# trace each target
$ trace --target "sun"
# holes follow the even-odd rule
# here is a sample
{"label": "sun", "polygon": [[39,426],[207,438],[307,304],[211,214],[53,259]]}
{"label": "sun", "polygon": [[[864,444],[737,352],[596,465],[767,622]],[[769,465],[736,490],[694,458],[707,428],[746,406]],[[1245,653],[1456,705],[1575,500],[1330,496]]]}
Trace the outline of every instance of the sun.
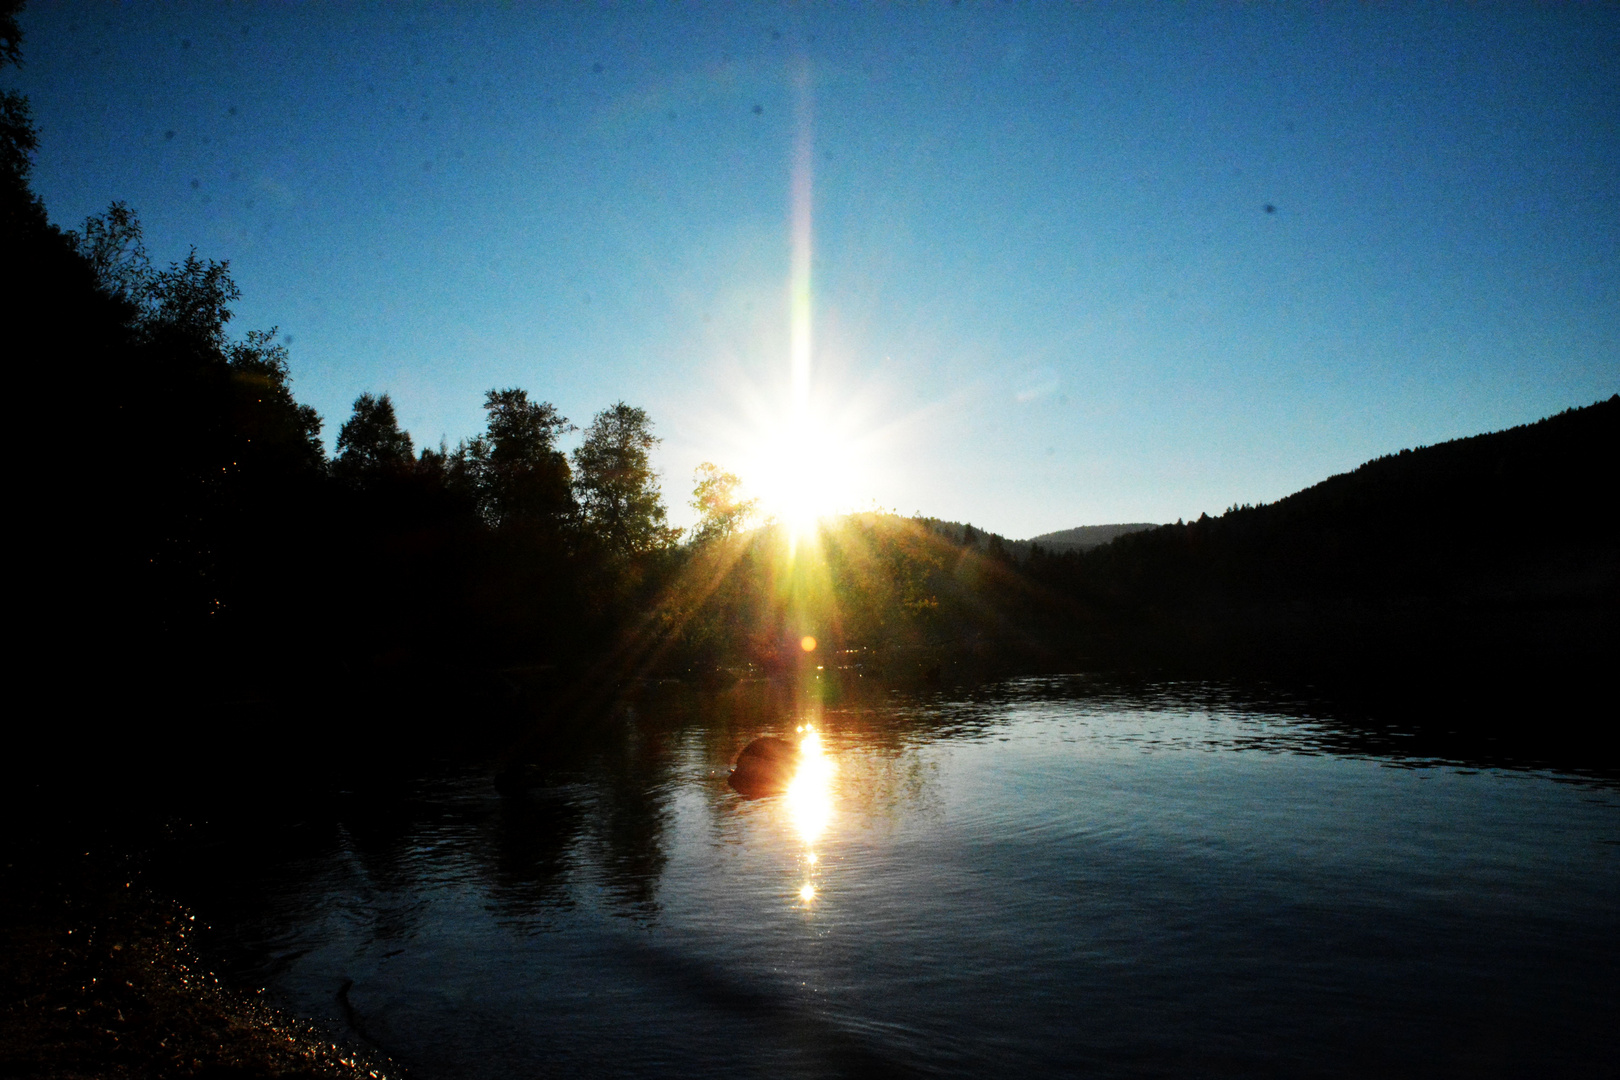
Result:
{"label": "sun", "polygon": [[814,528],[820,519],[853,509],[865,480],[856,438],[807,411],[783,424],[766,425],[749,460],[741,463],[745,486],[760,500],[760,511],[767,519],[775,518],[800,535]]}
{"label": "sun", "polygon": [[856,420],[856,396],[836,393],[823,374],[812,387],[812,316],[811,153],[807,85],[801,81],[800,129],[795,143],[791,206],[791,260],[786,292],[788,323],[788,394],[768,408],[750,408],[741,457],[734,463],[746,496],[757,499],[762,517],[784,524],[794,540],[812,538],[820,520],[855,509],[870,482],[862,459],[871,453],[874,431]]}

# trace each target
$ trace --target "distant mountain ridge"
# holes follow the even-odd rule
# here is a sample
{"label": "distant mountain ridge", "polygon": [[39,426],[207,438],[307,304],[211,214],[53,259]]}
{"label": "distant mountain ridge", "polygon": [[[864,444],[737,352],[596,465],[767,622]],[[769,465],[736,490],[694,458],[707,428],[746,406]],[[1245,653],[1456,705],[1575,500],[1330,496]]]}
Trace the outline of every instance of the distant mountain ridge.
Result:
{"label": "distant mountain ridge", "polygon": [[1038,545],[1050,551],[1086,550],[1106,544],[1121,536],[1157,528],[1158,523],[1123,523],[1082,526],[1051,532],[1033,537],[1023,543]]}
{"label": "distant mountain ridge", "polygon": [[1118,537],[1160,528],[1156,523],[1124,523],[1081,526],[1049,533],[1029,539],[1015,540],[994,532],[976,527],[971,524],[926,517],[915,519],[937,534],[962,547],[978,548],[1009,557],[1021,565],[1031,557],[1032,549],[1038,548],[1047,554],[1075,553],[1088,551],[1111,542]]}

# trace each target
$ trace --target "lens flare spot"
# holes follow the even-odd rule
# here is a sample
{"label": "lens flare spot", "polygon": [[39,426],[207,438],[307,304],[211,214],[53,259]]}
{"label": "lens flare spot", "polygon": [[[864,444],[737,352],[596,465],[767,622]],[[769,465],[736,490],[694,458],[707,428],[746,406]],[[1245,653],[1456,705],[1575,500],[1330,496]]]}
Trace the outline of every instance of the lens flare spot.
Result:
{"label": "lens flare spot", "polygon": [[800,644],[801,649],[805,652],[811,652],[815,650],[817,646],[817,641],[815,637],[807,635],[801,639]]}

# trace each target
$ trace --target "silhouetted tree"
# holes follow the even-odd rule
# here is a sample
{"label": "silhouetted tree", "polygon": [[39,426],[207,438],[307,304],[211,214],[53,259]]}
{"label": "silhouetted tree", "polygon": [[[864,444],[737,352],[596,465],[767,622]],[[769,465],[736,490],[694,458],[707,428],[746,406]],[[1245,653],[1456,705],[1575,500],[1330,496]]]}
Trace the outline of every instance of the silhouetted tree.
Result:
{"label": "silhouetted tree", "polygon": [[89,265],[101,290],[110,297],[130,305],[138,312],[148,302],[153,284],[153,271],[143,243],[143,232],[136,214],[122,201],[114,201],[105,214],[87,218],[82,232],[70,231],[66,234],[68,240]]}
{"label": "silhouetted tree", "polygon": [[210,351],[222,352],[226,344],[225,325],[235,316],[229,305],[240,298],[240,291],[229,275],[229,263],[199,259],[193,248],[183,262],[174,263],[166,270],[153,273],[145,287],[149,306],[145,312],[141,327],[149,337],[169,348],[197,350],[197,354],[186,359],[213,359],[203,354]]}
{"label": "silhouetted tree", "polygon": [[[37,135],[26,96],[16,91],[0,91],[0,227],[13,242],[24,233],[38,234],[48,228],[44,205],[31,190],[28,183],[33,153],[37,148]],[[19,0],[0,0],[0,67],[10,64],[21,66],[21,32],[16,17],[22,6]],[[8,252],[8,262],[16,258],[19,252]]]}
{"label": "silhouetted tree", "polygon": [[454,455],[448,448],[446,441],[441,438],[440,445],[436,448],[425,446],[421,448],[416,465],[416,472],[430,483],[447,486],[450,463]]}
{"label": "silhouetted tree", "polygon": [[302,550],[325,471],[319,414],[293,399],[287,353],[273,330],[253,331],[234,341],[226,332],[239,293],[226,264],[189,254],[185,260],[154,271],[144,249],[140,223],[128,206],[115,202],[106,213],[88,219],[81,230],[59,235],[86,278],[76,313],[55,315],[56,325],[99,311],[117,321],[117,331],[79,354],[79,372],[97,391],[83,403],[96,422],[81,425],[87,435],[73,444],[73,473],[106,524],[89,533],[104,550],[93,557],[124,583],[104,582],[100,587],[125,596],[120,609],[178,632],[198,632],[206,622],[210,640],[223,641],[222,622],[243,618],[266,632],[293,594],[292,579],[312,569],[288,546]]}
{"label": "silhouetted tree", "polygon": [[621,401],[597,414],[586,432],[583,444],[574,452],[575,486],[586,523],[610,550],[620,554],[636,554],[666,547],[678,541],[680,530],[668,527],[657,478],[651,466],[649,452],[660,440],[651,433],[651,422],[646,412]]}
{"label": "silhouetted tree", "polygon": [[16,18],[24,5],[22,0],[0,0],[0,67],[7,63],[21,65],[20,47],[21,43],[21,30]]}
{"label": "silhouetted tree", "polygon": [[550,402],[530,402],[526,390],[511,388],[486,393],[487,433],[461,444],[449,465],[451,483],[472,493],[487,523],[499,527],[523,521],[557,526],[566,522],[574,513],[568,461],[555,445],[559,435],[576,429]]}
{"label": "silhouetted tree", "polygon": [[380,478],[402,475],[412,469],[414,454],[410,434],[399,427],[389,394],[375,395],[364,392],[354,401],[352,417],[340,428],[333,465],[334,474],[352,485],[361,486]]}
{"label": "silhouetted tree", "polygon": [[312,475],[325,463],[325,452],[319,436],[324,422],[314,407],[297,403],[292,394],[287,350],[275,341],[276,328],[264,331],[248,331],[243,340],[229,343],[225,350],[233,387],[242,410],[237,418],[238,437],[244,441],[237,458],[246,456],[262,459],[271,452],[284,459],[284,466]]}

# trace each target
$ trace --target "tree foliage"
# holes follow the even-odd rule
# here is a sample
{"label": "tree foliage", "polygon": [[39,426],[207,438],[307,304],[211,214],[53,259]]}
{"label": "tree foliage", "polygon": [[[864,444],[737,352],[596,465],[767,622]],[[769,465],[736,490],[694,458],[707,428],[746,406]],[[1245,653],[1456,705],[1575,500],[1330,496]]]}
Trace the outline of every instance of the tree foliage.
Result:
{"label": "tree foliage", "polygon": [[90,217],[84,223],[82,232],[70,231],[65,234],[68,240],[88,264],[100,288],[109,296],[141,309],[148,302],[153,284],[153,271],[144,247],[142,227],[135,213],[123,201],[114,201],[104,214]]}
{"label": "tree foliage", "polygon": [[397,477],[411,470],[414,463],[413,443],[409,433],[399,427],[393,404],[388,394],[363,393],[355,400],[351,417],[341,428],[336,443],[333,473],[354,487],[389,477]]}
{"label": "tree foliage", "polygon": [[23,0],[0,0],[0,67],[6,64],[21,65],[21,44],[22,36],[17,17],[23,6]]}
{"label": "tree foliage", "polygon": [[582,445],[574,452],[575,486],[585,524],[609,550],[621,555],[635,555],[667,547],[678,541],[680,530],[668,526],[657,478],[650,461],[650,450],[658,443],[648,413],[621,401],[597,414],[586,431]]}
{"label": "tree foliage", "polygon": [[734,474],[723,470],[711,462],[703,462],[695,469],[693,497],[689,505],[699,513],[699,521],[693,532],[694,543],[706,543],[730,537],[742,530],[757,511],[758,499],[743,499],[740,494],[741,480]]}
{"label": "tree foliage", "polygon": [[488,391],[485,403],[487,432],[461,444],[450,463],[451,480],[472,496],[485,520],[496,528],[524,523],[561,527],[574,515],[568,460],[556,446],[557,438],[575,428],[550,402],[531,402],[525,389],[508,388]]}
{"label": "tree foliage", "polygon": [[[25,234],[37,234],[45,230],[47,222],[43,204],[30,189],[28,179],[38,139],[27,97],[16,90],[0,91],[0,227],[12,241]],[[10,64],[21,66],[21,32],[16,16],[22,7],[20,0],[0,0],[0,67]]]}

